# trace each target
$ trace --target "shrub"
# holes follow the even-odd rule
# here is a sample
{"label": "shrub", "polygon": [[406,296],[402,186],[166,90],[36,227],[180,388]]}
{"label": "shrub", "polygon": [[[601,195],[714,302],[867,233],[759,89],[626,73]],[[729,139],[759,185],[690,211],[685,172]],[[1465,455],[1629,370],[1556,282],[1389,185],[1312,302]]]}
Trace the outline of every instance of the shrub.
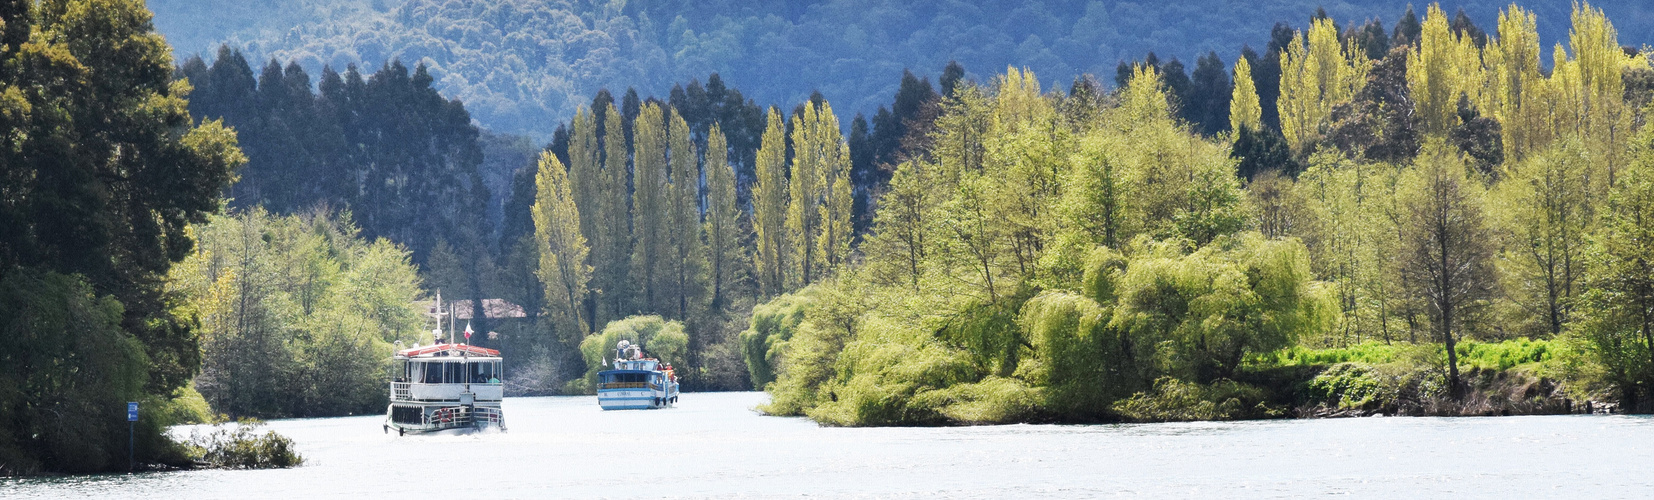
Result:
{"label": "shrub", "polygon": [[648,356],[658,359],[663,363],[676,363],[681,365],[686,359],[688,337],[679,321],[668,321],[656,315],[630,317],[608,323],[600,333],[588,336],[580,343],[580,351],[586,363],[586,373],[584,378],[570,382],[569,392],[582,393],[591,393],[594,389],[598,372],[604,370],[620,340],[626,340],[641,347]]}
{"label": "shrub", "polygon": [[798,330],[805,317],[805,311],[813,302],[813,296],[807,290],[796,293],[782,295],[767,303],[756,305],[753,310],[749,328],[739,334],[739,341],[753,387],[763,388],[776,379],[776,372],[787,343]]}
{"label": "shrub", "polygon": [[221,423],[212,425],[212,431],[204,435],[197,430],[186,445],[193,459],[202,465],[219,468],[240,469],[284,468],[302,465],[303,459],[296,451],[292,440],[273,431],[267,431],[261,434],[256,431],[264,424],[256,419],[245,419],[231,424]]}
{"label": "shrub", "polygon": [[1140,422],[1227,420],[1250,418],[1273,418],[1283,416],[1285,412],[1266,403],[1264,391],[1256,387],[1227,380],[1220,380],[1209,385],[1196,384],[1169,377],[1164,377],[1156,381],[1152,391],[1138,393],[1114,404],[1114,409],[1121,417]]}

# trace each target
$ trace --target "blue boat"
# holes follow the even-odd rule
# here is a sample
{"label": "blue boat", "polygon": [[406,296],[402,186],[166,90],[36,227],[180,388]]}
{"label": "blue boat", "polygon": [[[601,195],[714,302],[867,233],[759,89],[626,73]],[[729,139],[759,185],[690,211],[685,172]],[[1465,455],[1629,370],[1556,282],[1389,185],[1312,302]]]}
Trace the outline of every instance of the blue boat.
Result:
{"label": "blue boat", "polygon": [[670,407],[677,401],[679,393],[679,382],[670,364],[663,364],[657,359],[645,357],[640,347],[622,339],[617,347],[614,369],[598,372],[597,394],[600,407],[605,410],[642,409],[653,409]]}

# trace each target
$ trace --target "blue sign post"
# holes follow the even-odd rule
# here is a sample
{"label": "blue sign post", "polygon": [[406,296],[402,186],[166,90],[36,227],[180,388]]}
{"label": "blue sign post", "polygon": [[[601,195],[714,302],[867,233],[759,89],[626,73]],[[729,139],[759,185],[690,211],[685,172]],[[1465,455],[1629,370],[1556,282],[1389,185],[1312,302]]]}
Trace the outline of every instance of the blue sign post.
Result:
{"label": "blue sign post", "polygon": [[129,423],[129,473],[134,469],[134,443],[135,423],[138,419],[139,411],[139,402],[127,402],[127,419]]}

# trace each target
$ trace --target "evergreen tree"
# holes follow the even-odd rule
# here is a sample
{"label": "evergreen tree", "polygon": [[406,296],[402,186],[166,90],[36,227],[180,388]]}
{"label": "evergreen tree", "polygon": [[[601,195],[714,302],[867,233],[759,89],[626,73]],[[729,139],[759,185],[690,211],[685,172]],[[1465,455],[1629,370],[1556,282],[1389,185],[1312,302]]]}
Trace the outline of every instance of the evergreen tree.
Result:
{"label": "evergreen tree", "polygon": [[1228,126],[1232,85],[1224,65],[1215,52],[1209,52],[1198,59],[1196,68],[1192,76],[1191,94],[1185,105],[1190,107],[1191,124],[1195,125],[1198,131],[1207,135],[1216,135]]}
{"label": "evergreen tree", "polygon": [[1277,23],[1272,27],[1270,40],[1262,57],[1249,62],[1253,69],[1254,83],[1262,105],[1262,121],[1265,127],[1277,131],[1281,130],[1279,107],[1281,92],[1280,84],[1283,78],[1282,61],[1283,54],[1291,43],[1297,32],[1285,23]]}
{"label": "evergreen tree", "polygon": [[949,64],[945,67],[938,81],[941,92],[940,96],[944,98],[951,97],[960,84],[964,82],[965,72],[964,68],[955,60],[950,60]]}
{"label": "evergreen tree", "polygon": [[1419,43],[1423,28],[1412,6],[1410,4],[1395,26],[1392,35],[1392,46],[1409,46],[1416,47]]}
{"label": "evergreen tree", "polygon": [[1371,19],[1357,29],[1349,31],[1346,35],[1345,46],[1352,50],[1359,49],[1370,60],[1380,60],[1389,52],[1391,45],[1390,38],[1383,26],[1382,20]]}

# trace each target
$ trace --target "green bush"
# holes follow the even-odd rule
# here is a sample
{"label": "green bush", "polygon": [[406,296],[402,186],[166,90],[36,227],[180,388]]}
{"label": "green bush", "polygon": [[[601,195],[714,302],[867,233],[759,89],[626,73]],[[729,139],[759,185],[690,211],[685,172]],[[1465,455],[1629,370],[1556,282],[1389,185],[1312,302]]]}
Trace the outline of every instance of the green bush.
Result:
{"label": "green bush", "polygon": [[256,419],[244,419],[234,423],[219,423],[212,426],[212,431],[203,435],[197,430],[186,445],[192,458],[202,465],[218,468],[239,469],[285,468],[301,465],[304,459],[296,452],[293,440],[272,431],[261,433],[255,432],[264,424]]}
{"label": "green bush", "polygon": [[1496,371],[1505,371],[1524,364],[1545,362],[1551,358],[1552,350],[1552,341],[1519,338],[1514,340],[1492,343],[1466,341],[1456,344],[1460,366]]}
{"label": "green bush", "polygon": [[[83,277],[27,268],[8,271],[0,281],[0,363],[6,367],[0,376],[0,475],[31,474],[44,470],[77,473],[126,469],[129,430],[125,418],[126,402],[137,401],[147,408],[157,400],[144,395],[143,386],[148,377],[149,359],[141,342],[121,329],[123,307],[113,296],[99,295]],[[161,433],[167,423],[145,410],[136,428],[139,461],[148,462],[171,445]]]}
{"label": "green bush", "polygon": [[813,301],[813,296],[807,293],[810,289],[796,293],[782,295],[766,303],[756,305],[753,309],[749,328],[739,334],[739,341],[753,386],[761,389],[776,380],[776,371],[787,343],[798,330],[804,319],[805,311]]}
{"label": "green bush", "polygon": [[1228,420],[1251,418],[1275,418],[1285,415],[1284,410],[1267,405],[1263,389],[1227,380],[1220,380],[1208,385],[1187,382],[1164,376],[1155,382],[1153,390],[1139,393],[1114,404],[1114,410],[1121,416],[1132,421],[1150,422]]}
{"label": "green bush", "polygon": [[921,392],[915,395],[913,404],[920,407],[931,408],[951,422],[967,424],[999,424],[1023,421],[1041,412],[1042,390],[1032,387],[1021,379],[990,376],[979,382],[956,384],[942,389]]}
{"label": "green bush", "polygon": [[1309,398],[1335,408],[1372,411],[1387,407],[1393,407],[1400,395],[1400,386],[1394,376],[1387,376],[1369,364],[1345,362],[1334,365],[1318,375],[1308,383],[1306,391]]}
{"label": "green bush", "polygon": [[585,377],[570,382],[568,391],[575,393],[592,393],[595,389],[597,373],[612,365],[614,350],[620,340],[626,340],[641,347],[647,356],[657,358],[663,363],[675,363],[681,366],[686,358],[688,339],[682,323],[675,321],[668,321],[656,315],[630,317],[608,323],[600,333],[588,336],[580,343],[580,350],[586,365]]}

